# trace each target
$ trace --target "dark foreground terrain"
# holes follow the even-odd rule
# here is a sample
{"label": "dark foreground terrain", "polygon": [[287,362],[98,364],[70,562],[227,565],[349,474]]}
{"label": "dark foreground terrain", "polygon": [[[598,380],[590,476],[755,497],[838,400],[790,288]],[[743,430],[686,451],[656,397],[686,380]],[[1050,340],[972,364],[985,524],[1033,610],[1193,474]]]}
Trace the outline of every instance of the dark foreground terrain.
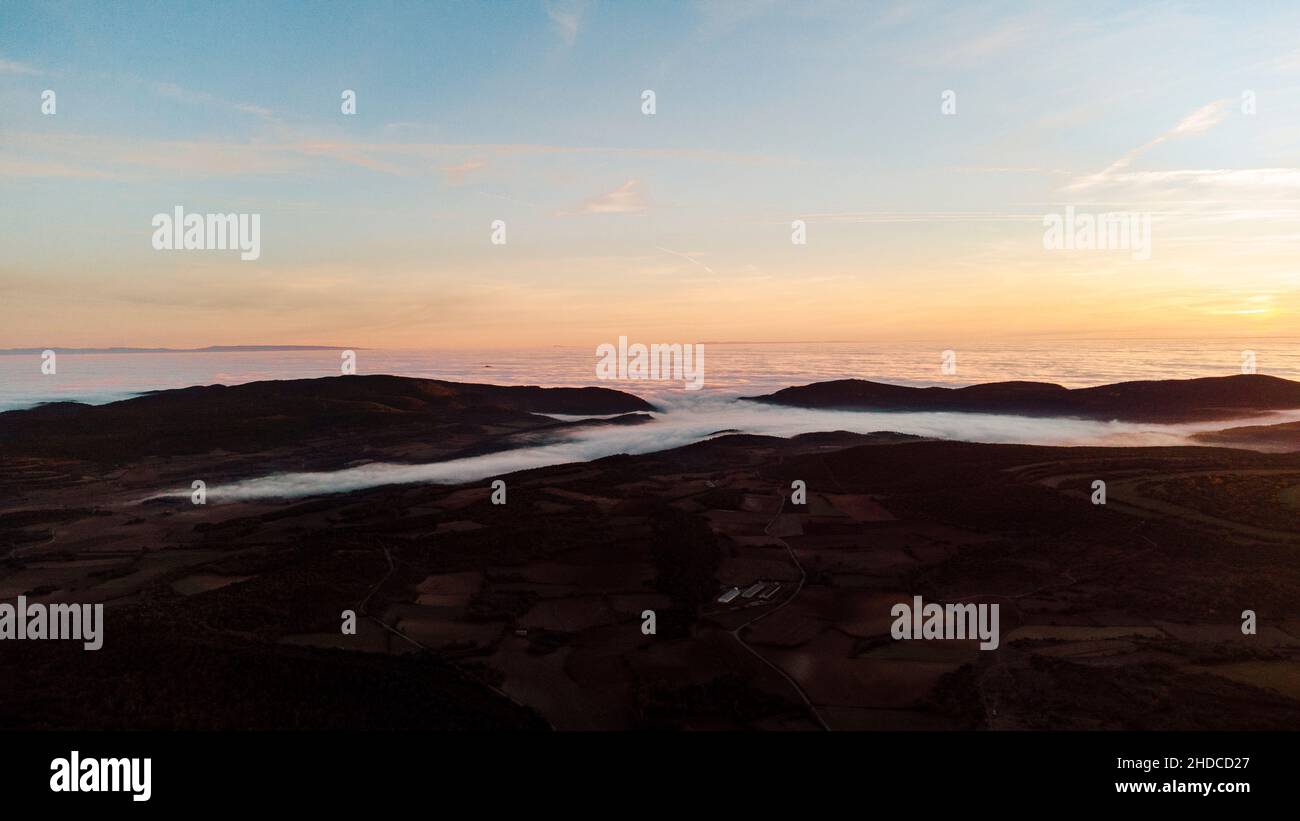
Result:
{"label": "dark foreground terrain", "polygon": [[[0,441],[0,600],[106,601],[104,649],[87,653],[78,642],[0,641],[0,728],[575,728],[948,729],[1300,729],[1300,456],[1213,448],[1056,448],[926,441],[893,434],[824,433],[787,439],[732,434],[666,452],[508,474],[506,505],[491,504],[488,480],[465,486],[408,485],[298,500],[193,504],[186,498],[139,500],[207,461],[236,474],[257,452],[204,453],[200,447],[70,450],[66,444],[95,431],[51,428],[48,438]],[[1000,603],[1001,647],[982,652],[975,641],[893,641],[890,608],[917,595],[928,601]],[[523,407],[494,429],[481,420],[496,396],[430,412],[423,423],[459,432],[454,451],[502,447],[501,438],[543,435],[546,424]],[[346,425],[337,447],[348,454],[436,447]],[[332,463],[326,425],[278,450],[284,465]],[[635,412],[640,399],[598,396],[615,404],[602,413]],[[344,610],[359,614],[356,636],[339,632]],[[1241,613],[1258,614],[1258,634],[1242,635]],[[1107,504],[1091,503],[1093,480],[1107,482]],[[806,482],[807,504],[791,504],[791,484]],[[762,590],[719,604],[724,590]],[[654,610],[657,632],[642,634],[646,610]]]}

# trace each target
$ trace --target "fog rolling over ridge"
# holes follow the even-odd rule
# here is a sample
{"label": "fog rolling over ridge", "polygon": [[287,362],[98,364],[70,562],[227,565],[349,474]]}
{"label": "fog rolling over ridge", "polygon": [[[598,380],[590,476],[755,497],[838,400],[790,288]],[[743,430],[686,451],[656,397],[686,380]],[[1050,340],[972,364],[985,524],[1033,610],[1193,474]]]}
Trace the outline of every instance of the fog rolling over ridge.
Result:
{"label": "fog rolling over ridge", "polygon": [[[825,431],[864,433],[887,431],[926,437],[970,442],[1074,446],[1162,446],[1195,444],[1187,438],[1193,434],[1226,427],[1221,421],[1174,424],[1152,424],[1053,417],[951,412],[886,412],[821,410],[759,404],[726,397],[683,393],[659,394],[654,398],[661,410],[651,424],[587,428],[565,434],[560,441],[482,455],[423,464],[375,463],[336,471],[280,473],[209,487],[209,498],[214,501],[304,496],[345,492],[389,484],[410,483],[457,484],[501,476],[516,471],[596,459],[622,453],[637,454],[664,450],[696,442],[723,431],[785,437]],[[1261,424],[1273,424],[1300,419],[1300,410],[1253,417]]]}

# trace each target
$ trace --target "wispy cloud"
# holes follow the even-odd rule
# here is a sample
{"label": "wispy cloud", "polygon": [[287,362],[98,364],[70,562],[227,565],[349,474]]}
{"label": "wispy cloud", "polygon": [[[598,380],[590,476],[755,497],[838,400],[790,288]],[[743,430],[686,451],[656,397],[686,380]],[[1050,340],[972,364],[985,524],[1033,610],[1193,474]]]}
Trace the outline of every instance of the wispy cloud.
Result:
{"label": "wispy cloud", "polygon": [[725,34],[745,24],[769,14],[782,4],[782,0],[701,0],[696,7],[701,18],[700,33],[707,37]]}
{"label": "wispy cloud", "polygon": [[103,177],[107,175],[137,178],[184,175],[200,178],[275,175],[302,172],[312,161],[327,160],[398,176],[416,176],[442,172],[454,183],[498,157],[535,157],[583,155],[674,159],[708,163],[766,164],[781,161],[771,157],[692,149],[620,148],[534,144],[494,144],[398,142],[360,142],[332,139],[306,138],[276,142],[244,142],[193,140],[143,140],[87,135],[0,131],[9,163],[0,167],[0,176],[42,176],[40,169],[58,169],[56,176]]}
{"label": "wispy cloud", "polygon": [[1076,191],[1093,187],[1110,181],[1113,176],[1130,166],[1132,162],[1155,147],[1171,140],[1206,132],[1221,123],[1227,118],[1231,101],[1224,99],[1212,102],[1195,110],[1165,132],[1144,144],[1128,152],[1099,173],[1079,178],[1068,185],[1067,190]]}
{"label": "wispy cloud", "polygon": [[393,162],[376,159],[366,146],[334,141],[322,141],[308,140],[295,145],[285,146],[288,151],[301,151],[311,156],[326,158],[375,171],[400,176],[406,173],[402,165]]}
{"label": "wispy cloud", "polygon": [[701,255],[701,252],[692,252],[686,253],[680,252],[661,246],[654,246],[659,250],[663,252],[686,260],[712,274],[717,274],[712,268],[696,259],[695,257]]}
{"label": "wispy cloud", "polygon": [[175,100],[189,104],[212,106],[254,115],[267,120],[274,120],[273,112],[267,108],[246,103],[226,101],[209,93],[182,88],[178,85],[168,82],[155,82],[152,87],[155,93],[166,98]]}
{"label": "wispy cloud", "polygon": [[1300,51],[1296,51],[1274,59],[1271,64],[1271,68],[1276,71],[1283,73],[1300,73]]}
{"label": "wispy cloud", "polygon": [[1244,169],[1182,169],[1163,171],[1143,171],[1106,174],[1104,179],[1091,181],[1090,188],[1124,188],[1142,196],[1196,193],[1200,198],[1241,196],[1262,197],[1300,197],[1300,169],[1283,167]]}
{"label": "wispy cloud", "polygon": [[0,157],[0,178],[42,178],[51,179],[55,178],[78,179],[124,179],[119,175],[63,162],[35,161],[22,161],[6,157]]}
{"label": "wispy cloud", "polygon": [[0,74],[33,75],[42,75],[44,72],[30,65],[16,61],[0,58]]}
{"label": "wispy cloud", "polygon": [[808,222],[841,223],[942,223],[965,222],[1041,222],[1042,213],[986,212],[951,212],[917,211],[915,212],[834,212],[805,214],[800,217]]}
{"label": "wispy cloud", "polygon": [[1034,25],[1027,19],[1016,19],[1007,21],[985,31],[977,33],[960,43],[945,50],[938,58],[939,64],[952,65],[963,65],[978,64],[997,56],[1026,42],[1040,28]]}
{"label": "wispy cloud", "polygon": [[567,46],[571,46],[575,43],[583,22],[587,7],[585,0],[546,0],[545,9],[553,28]]}
{"label": "wispy cloud", "polygon": [[442,167],[442,170],[445,174],[448,181],[453,184],[460,184],[464,182],[469,174],[482,169],[488,165],[486,160],[479,158],[473,158],[454,164]]}
{"label": "wispy cloud", "polygon": [[640,214],[646,211],[647,205],[639,179],[630,179],[616,189],[585,201],[582,205],[573,210],[559,212],[559,215],[598,215],[621,214]]}

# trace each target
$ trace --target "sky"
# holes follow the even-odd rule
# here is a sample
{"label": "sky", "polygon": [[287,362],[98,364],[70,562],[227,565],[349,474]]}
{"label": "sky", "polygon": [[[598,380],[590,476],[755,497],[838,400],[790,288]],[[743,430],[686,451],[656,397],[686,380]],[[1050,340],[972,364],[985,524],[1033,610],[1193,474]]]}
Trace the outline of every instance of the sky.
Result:
{"label": "sky", "polygon": [[[1293,3],[1055,3],[540,1],[383,3],[9,3],[0,4],[0,347],[322,344],[370,347],[531,347],[600,344],[624,336],[642,342],[1296,336],[1300,311],[1300,7]],[[181,206],[185,212],[259,214],[261,255],[250,261],[229,250],[155,250],[153,218]],[[1045,218],[1128,211],[1151,218],[1149,251],[1044,248]],[[343,91],[355,91],[355,114],[343,113]],[[505,244],[492,242],[495,220],[505,223]],[[791,241],[801,220],[806,243]]]}

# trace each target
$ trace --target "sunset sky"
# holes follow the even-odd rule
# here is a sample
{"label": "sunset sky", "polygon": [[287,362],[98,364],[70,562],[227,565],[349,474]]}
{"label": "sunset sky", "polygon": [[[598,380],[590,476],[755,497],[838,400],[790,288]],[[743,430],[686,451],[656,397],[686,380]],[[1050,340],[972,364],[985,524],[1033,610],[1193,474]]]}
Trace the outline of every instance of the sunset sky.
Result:
{"label": "sunset sky", "polygon": [[[378,347],[492,347],[597,344],[623,335],[649,342],[1019,338],[1036,336],[1169,337],[1297,335],[1300,305],[1300,6],[1282,3],[1166,3],[556,2],[412,3],[4,3],[0,8],[0,347],[253,344],[332,344]],[[150,219],[179,205],[191,212],[260,213],[262,256],[253,262],[227,251],[155,252]],[[1043,217],[1070,206],[1079,212],[1136,211],[1152,215],[1150,260],[1119,251],[1045,251]],[[807,222],[807,245],[791,244],[791,221]],[[356,90],[356,115],[340,113],[342,90]],[[506,221],[508,244],[492,245],[490,224]],[[57,93],[57,113],[41,113],[43,90]],[[656,92],[656,114],[642,114],[642,90]],[[956,92],[956,115],[941,112],[943,91]]]}

